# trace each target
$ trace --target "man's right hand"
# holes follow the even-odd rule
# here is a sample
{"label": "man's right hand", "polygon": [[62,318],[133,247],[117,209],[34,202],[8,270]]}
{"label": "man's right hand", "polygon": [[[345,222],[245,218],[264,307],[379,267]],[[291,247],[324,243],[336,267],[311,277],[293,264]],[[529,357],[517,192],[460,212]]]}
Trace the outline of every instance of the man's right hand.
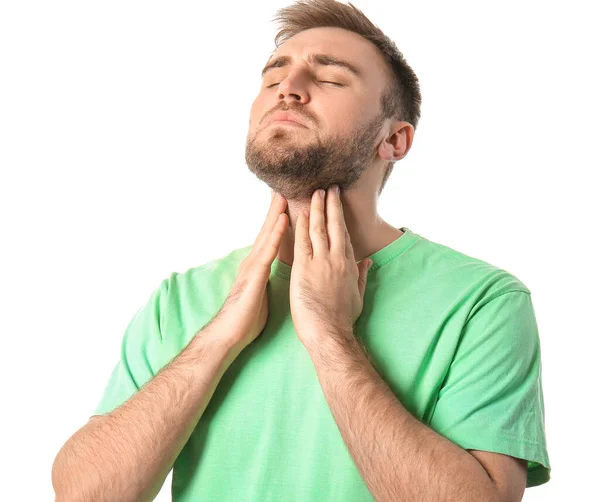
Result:
{"label": "man's right hand", "polygon": [[256,239],[250,252],[240,263],[234,283],[228,296],[220,310],[211,323],[218,335],[227,337],[228,344],[241,350],[253,341],[263,330],[268,318],[268,298],[266,288],[270,275],[272,263],[277,255],[282,237],[288,225],[288,217],[285,211],[287,204],[287,199],[275,192],[265,221]]}

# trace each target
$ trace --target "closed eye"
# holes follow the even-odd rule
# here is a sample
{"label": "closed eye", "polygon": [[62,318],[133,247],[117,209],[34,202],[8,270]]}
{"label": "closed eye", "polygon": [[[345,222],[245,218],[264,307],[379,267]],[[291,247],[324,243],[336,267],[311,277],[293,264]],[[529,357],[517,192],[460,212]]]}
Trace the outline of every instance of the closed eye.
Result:
{"label": "closed eye", "polygon": [[[321,83],[326,83],[334,85],[339,87],[343,87],[345,85],[334,82],[328,81],[317,81]],[[280,84],[279,83],[275,83],[265,87],[268,88],[275,86]]]}

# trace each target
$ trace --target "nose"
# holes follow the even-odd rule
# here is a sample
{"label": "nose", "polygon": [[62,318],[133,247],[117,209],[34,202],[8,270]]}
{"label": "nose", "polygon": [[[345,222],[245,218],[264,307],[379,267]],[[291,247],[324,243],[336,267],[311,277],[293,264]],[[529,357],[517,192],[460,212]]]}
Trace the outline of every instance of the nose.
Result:
{"label": "nose", "polygon": [[290,73],[285,79],[281,81],[278,87],[278,99],[289,102],[291,101],[305,104],[308,100],[308,95],[305,84],[303,86],[303,76],[297,73]]}

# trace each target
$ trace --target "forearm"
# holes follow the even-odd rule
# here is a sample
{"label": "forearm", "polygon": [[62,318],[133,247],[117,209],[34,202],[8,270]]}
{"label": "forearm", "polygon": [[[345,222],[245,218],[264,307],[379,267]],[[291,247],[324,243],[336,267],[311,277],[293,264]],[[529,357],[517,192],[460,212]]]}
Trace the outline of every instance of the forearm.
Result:
{"label": "forearm", "polygon": [[207,406],[221,378],[240,351],[221,343],[214,324],[200,331],[180,354],[126,402],[101,418],[84,426],[67,441],[57,456],[52,469],[52,480],[58,501],[152,501],[161,488],[168,474]]}
{"label": "forearm", "polygon": [[388,501],[483,501],[490,502],[499,500],[499,492],[479,462],[465,450],[425,425],[408,412],[371,365],[366,354],[354,336],[347,334],[341,337],[323,337],[320,343],[309,349],[325,396],[341,434],[357,467],[374,498],[379,502]]}

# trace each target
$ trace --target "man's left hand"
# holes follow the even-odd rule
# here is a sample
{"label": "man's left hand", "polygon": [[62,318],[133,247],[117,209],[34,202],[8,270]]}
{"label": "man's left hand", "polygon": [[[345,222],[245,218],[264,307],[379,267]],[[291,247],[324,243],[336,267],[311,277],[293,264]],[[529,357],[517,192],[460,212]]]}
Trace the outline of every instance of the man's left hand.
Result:
{"label": "man's left hand", "polygon": [[357,264],[350,238],[344,219],[341,198],[333,185],[327,192],[326,197],[321,197],[318,189],[312,195],[310,211],[301,210],[297,218],[295,234],[294,253],[290,282],[290,306],[292,318],[297,334],[304,345],[313,343],[323,336],[335,336],[341,334],[352,334],[354,323],[362,312],[364,294],[370,261],[366,259]]}

